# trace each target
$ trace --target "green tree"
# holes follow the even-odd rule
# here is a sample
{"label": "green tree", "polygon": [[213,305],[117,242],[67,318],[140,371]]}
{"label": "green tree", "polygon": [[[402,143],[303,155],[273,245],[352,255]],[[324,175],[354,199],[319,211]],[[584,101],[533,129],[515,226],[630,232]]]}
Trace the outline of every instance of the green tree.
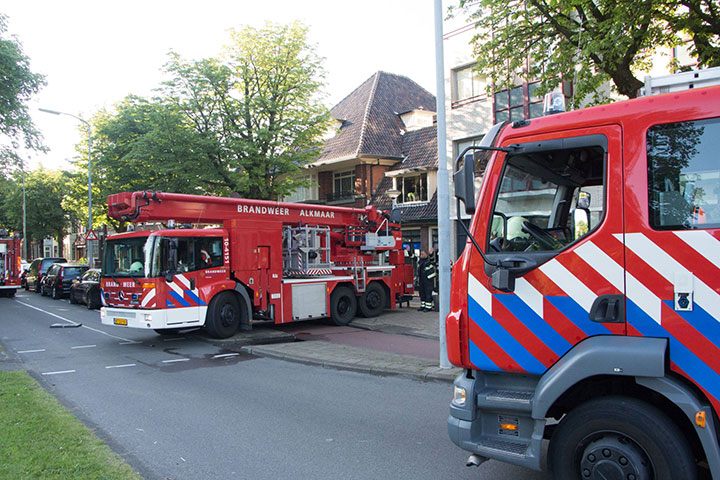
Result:
{"label": "green tree", "polygon": [[610,80],[620,94],[634,99],[643,82],[635,76],[635,72],[648,71],[652,63],[652,57],[658,47],[679,45],[681,34],[695,37],[695,52],[702,66],[720,65],[719,44],[720,18],[715,0],[641,0],[630,2],[603,0],[461,0],[458,5],[475,21],[478,32],[473,39],[478,71],[488,77],[491,85],[508,87],[512,84],[513,75],[518,74],[530,80],[539,79],[543,81],[540,93],[550,91],[558,85],[561,79],[574,80],[575,99],[578,103],[589,96],[591,104],[610,100],[599,87]]}
{"label": "green tree", "polygon": [[[41,167],[39,169],[27,172],[25,178],[27,239],[31,241],[40,241],[47,237],[54,237],[60,246],[60,255],[62,255],[62,241],[68,225],[67,211],[62,205],[68,179],[64,172],[53,170],[46,170]],[[16,178],[9,186],[2,208],[4,217],[10,229],[17,232],[22,232],[22,216],[23,208],[22,185],[20,178]]]}
{"label": "green tree", "polygon": [[27,101],[45,85],[44,76],[31,72],[29,59],[24,54],[20,43],[16,37],[8,37],[7,30],[7,16],[0,14],[0,171],[4,171],[18,163],[17,150],[22,144],[25,148],[39,150],[43,149],[40,139],[40,135],[33,123],[28,112]]}
{"label": "green tree", "polygon": [[212,174],[215,185],[249,198],[275,199],[291,192],[297,186],[286,179],[300,172],[303,165],[315,159],[321,144],[321,136],[328,126],[329,112],[322,104],[320,94],[324,73],[321,62],[307,41],[307,28],[298,22],[287,25],[266,24],[263,28],[245,27],[231,33],[232,40],[222,58],[188,62],[173,53],[166,68],[172,76],[162,91],[166,100],[178,108],[203,142],[201,150],[205,153],[206,171]]}

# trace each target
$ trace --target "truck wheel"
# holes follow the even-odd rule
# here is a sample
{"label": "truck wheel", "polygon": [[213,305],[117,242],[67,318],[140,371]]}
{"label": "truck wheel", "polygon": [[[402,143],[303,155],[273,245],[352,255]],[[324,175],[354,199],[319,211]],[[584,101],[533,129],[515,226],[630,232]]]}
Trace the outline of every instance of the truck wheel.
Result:
{"label": "truck wheel", "polygon": [[357,309],[357,298],[353,290],[347,287],[339,286],[334,289],[331,295],[331,317],[334,323],[339,326],[346,326],[354,319]]}
{"label": "truck wheel", "polygon": [[679,479],[693,480],[698,476],[692,453],[681,431],[668,417],[655,407],[639,400],[623,397],[606,397],[589,401],[567,414],[557,427],[551,439],[548,454],[550,468],[556,480],[577,479],[599,480],[606,479],[668,480]]}
{"label": "truck wheel", "polygon": [[358,304],[360,312],[364,317],[377,317],[385,308],[387,300],[385,291],[378,281],[374,281],[367,285],[366,290],[360,298]]}
{"label": "truck wheel", "polygon": [[230,292],[226,291],[219,294],[213,298],[208,308],[205,327],[211,337],[218,338],[229,338],[237,331],[240,324],[240,306],[235,296]]}

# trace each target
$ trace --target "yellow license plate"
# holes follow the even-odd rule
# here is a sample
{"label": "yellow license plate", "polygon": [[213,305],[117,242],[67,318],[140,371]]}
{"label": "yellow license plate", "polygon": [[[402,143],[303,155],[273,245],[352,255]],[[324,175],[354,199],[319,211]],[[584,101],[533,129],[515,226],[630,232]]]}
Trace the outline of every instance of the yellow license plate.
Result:
{"label": "yellow license plate", "polygon": [[127,326],[128,324],[128,320],[124,318],[114,318],[114,324],[117,325],[122,325]]}

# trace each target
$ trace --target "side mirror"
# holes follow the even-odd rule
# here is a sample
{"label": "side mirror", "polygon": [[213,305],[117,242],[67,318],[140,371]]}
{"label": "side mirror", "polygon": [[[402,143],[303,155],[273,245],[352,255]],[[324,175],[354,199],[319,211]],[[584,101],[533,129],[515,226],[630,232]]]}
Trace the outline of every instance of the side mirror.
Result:
{"label": "side mirror", "polygon": [[166,282],[171,283],[173,282],[174,275],[172,271],[167,271],[165,275],[165,278]]}
{"label": "side mirror", "polygon": [[470,215],[475,212],[475,163],[474,154],[472,151],[465,154],[463,158],[463,166],[455,172],[453,178],[455,189],[455,197],[464,203],[466,213]]}
{"label": "side mirror", "polygon": [[576,208],[581,209],[589,209],[591,202],[591,194],[584,191],[579,191],[578,196],[576,204]]}

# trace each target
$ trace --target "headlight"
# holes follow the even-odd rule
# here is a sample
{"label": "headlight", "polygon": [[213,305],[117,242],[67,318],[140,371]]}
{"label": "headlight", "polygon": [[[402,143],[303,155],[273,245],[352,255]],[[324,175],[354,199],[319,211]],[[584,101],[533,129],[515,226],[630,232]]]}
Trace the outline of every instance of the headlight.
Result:
{"label": "headlight", "polygon": [[463,387],[454,386],[454,394],[452,402],[453,403],[458,406],[464,406],[466,401],[466,391]]}

